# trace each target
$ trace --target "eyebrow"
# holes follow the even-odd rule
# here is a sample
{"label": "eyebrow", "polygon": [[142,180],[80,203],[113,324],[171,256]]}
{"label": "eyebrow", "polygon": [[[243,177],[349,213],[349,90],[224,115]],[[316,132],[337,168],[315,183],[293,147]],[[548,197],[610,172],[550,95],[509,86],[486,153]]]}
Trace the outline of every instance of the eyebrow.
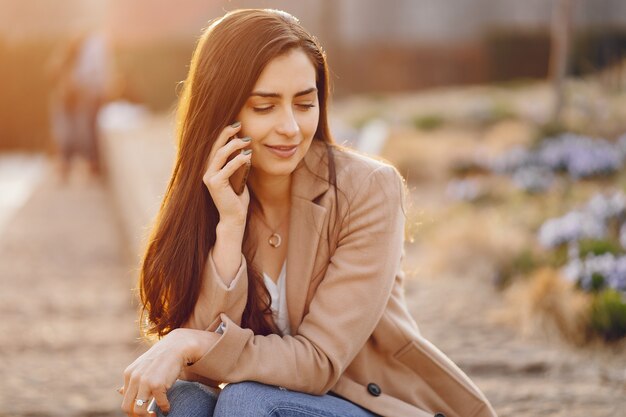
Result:
{"label": "eyebrow", "polygon": [[[259,91],[255,91],[250,94],[251,98],[253,96],[265,97],[276,98],[282,98],[282,95],[278,93],[272,93]],[[317,91],[317,88],[313,87],[308,89],[298,92],[294,95],[294,97],[298,97],[306,95]]]}

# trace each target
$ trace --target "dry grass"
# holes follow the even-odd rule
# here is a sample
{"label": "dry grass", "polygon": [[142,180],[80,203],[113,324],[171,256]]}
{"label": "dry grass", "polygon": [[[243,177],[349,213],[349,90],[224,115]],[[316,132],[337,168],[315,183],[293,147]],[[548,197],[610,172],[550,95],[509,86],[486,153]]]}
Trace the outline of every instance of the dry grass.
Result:
{"label": "dry grass", "polygon": [[503,120],[486,129],[482,138],[482,148],[486,155],[494,157],[500,155],[514,147],[527,147],[531,146],[537,135],[537,128],[531,124],[518,120]]}
{"label": "dry grass", "polygon": [[513,258],[528,244],[529,236],[525,230],[508,223],[505,218],[488,209],[481,211],[468,207],[450,210],[442,216],[434,220],[417,233],[416,239],[423,243],[420,256],[421,268],[424,273],[429,276],[450,275],[462,277],[475,277],[479,279],[495,279],[500,271],[510,264]]}
{"label": "dry grass", "polygon": [[446,180],[456,163],[467,160],[476,152],[479,136],[478,131],[471,131],[450,127],[446,127],[430,132],[422,132],[410,129],[395,128],[391,131],[390,136],[382,152],[382,156],[394,164],[410,183],[423,182],[441,182]]}
{"label": "dry grass", "polygon": [[556,270],[549,268],[543,268],[533,273],[528,279],[515,282],[505,293],[506,307],[493,315],[494,320],[516,326],[524,336],[537,336],[549,338],[559,337],[576,344],[582,344],[588,340],[588,313],[591,300],[590,295],[577,290],[573,284],[565,280]]}

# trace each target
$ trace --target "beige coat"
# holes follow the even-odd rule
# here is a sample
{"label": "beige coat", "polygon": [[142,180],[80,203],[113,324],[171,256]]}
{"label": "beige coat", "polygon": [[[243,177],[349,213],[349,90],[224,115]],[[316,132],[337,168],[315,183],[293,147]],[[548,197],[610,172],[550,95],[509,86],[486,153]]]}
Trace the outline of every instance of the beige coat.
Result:
{"label": "beige coat", "polygon": [[222,322],[227,326],[219,341],[188,370],[200,376],[223,382],[256,381],[298,391],[321,395],[331,391],[378,414],[391,417],[424,417],[442,413],[448,417],[479,417],[495,416],[495,412],[485,397],[460,369],[421,335],[405,304],[403,288],[404,275],[401,268],[404,241],[403,182],[397,171],[391,166],[351,152],[335,151],[339,206],[337,212],[335,189],[328,184],[329,173],[326,146],[315,139],[308,153],[293,174],[291,211],[288,244],[286,282],[288,313],[292,336],[255,336],[251,330],[239,326],[247,295],[247,275],[245,258],[230,286],[226,287],[217,273],[212,258],[208,257],[201,294],[188,326],[212,331]]}

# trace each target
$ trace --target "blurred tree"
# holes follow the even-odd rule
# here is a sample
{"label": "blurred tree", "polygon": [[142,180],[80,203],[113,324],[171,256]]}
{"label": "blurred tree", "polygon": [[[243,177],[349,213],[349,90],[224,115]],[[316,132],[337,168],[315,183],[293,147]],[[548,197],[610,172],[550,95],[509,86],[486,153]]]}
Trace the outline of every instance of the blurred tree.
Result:
{"label": "blurred tree", "polygon": [[341,48],[341,37],[339,31],[339,17],[338,6],[334,0],[323,0],[319,6],[321,10],[320,14],[321,26],[321,33],[320,37],[324,47],[330,67],[333,68],[332,62],[335,56],[338,55]]}
{"label": "blurred tree", "polygon": [[559,122],[560,117],[564,104],[564,79],[567,71],[569,51],[571,42],[572,14],[572,0],[553,0],[553,9],[551,27],[551,45],[549,65],[549,76],[553,85],[555,100],[552,117],[552,123],[555,124]]}

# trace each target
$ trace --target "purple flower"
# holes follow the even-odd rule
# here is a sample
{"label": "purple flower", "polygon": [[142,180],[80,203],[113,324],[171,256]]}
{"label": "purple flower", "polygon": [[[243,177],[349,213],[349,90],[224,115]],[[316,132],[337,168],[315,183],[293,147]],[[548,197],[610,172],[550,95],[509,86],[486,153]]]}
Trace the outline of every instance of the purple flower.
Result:
{"label": "purple flower", "polygon": [[[611,195],[601,194],[594,195],[586,205],[581,209],[570,212],[561,217],[546,220],[539,229],[538,238],[541,245],[547,248],[553,248],[565,243],[570,243],[585,239],[602,239],[606,237],[608,227],[607,222],[612,218],[622,216],[626,211],[626,195],[620,191]],[[622,228],[623,241],[621,245],[626,245],[626,229]]]}
{"label": "purple flower", "polygon": [[514,148],[485,165],[489,166],[492,171],[498,173],[512,174],[523,168],[533,167],[553,171],[564,171],[575,180],[592,176],[609,174],[620,170],[626,157],[626,134],[619,138],[615,144],[600,138],[593,138],[570,133],[566,133],[557,137],[545,139],[537,150],[530,150],[520,147]]}
{"label": "purple flower", "polygon": [[477,198],[481,196],[482,192],[480,185],[477,180],[469,179],[465,179],[461,180],[453,180],[448,182],[446,189],[446,195],[453,200],[470,201],[476,200]]}
{"label": "purple flower", "polygon": [[539,230],[538,238],[541,245],[547,248],[553,248],[568,242],[581,240],[586,238],[593,239],[600,239],[606,236],[606,226],[603,222],[585,212],[579,211],[572,211],[559,218],[549,219],[543,223]]}
{"label": "purple flower", "polygon": [[586,290],[592,290],[593,275],[599,275],[603,277],[605,286],[626,294],[626,256],[617,257],[613,254],[607,253],[608,254],[598,255],[589,254],[584,260],[576,259],[569,262],[561,271],[568,280],[578,280],[582,288]]}
{"label": "purple flower", "polygon": [[534,153],[523,147],[518,146],[513,148],[484,165],[488,166],[491,171],[502,174],[510,174],[523,167],[534,164],[535,158]]}
{"label": "purple flower", "polygon": [[626,195],[621,191],[608,195],[599,193],[593,196],[586,206],[586,211],[590,213],[594,216],[604,221],[623,215],[626,211]]}
{"label": "purple flower", "polygon": [[553,170],[564,170],[574,179],[578,179],[601,174],[605,174],[617,171],[622,167],[624,157],[617,147],[604,139],[592,138],[568,133],[555,138],[545,140],[538,151],[538,159]]}
{"label": "purple flower", "polygon": [[551,185],[554,179],[554,176],[551,171],[543,167],[531,166],[518,168],[513,175],[512,179],[514,183],[518,188],[531,192],[542,192],[548,189]]}

